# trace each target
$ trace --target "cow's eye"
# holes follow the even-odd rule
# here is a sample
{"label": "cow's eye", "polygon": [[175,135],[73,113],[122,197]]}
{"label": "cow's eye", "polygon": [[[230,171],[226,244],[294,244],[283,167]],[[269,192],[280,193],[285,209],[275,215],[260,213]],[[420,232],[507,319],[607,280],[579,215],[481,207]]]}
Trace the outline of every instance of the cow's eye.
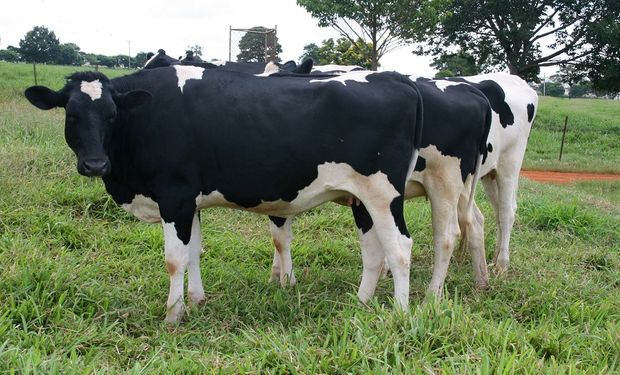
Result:
{"label": "cow's eye", "polygon": [[67,115],[66,119],[68,123],[73,123],[77,122],[77,117],[73,115]]}
{"label": "cow's eye", "polygon": [[106,121],[111,124],[114,123],[115,119],[115,117],[116,116],[112,115],[108,117],[107,117]]}

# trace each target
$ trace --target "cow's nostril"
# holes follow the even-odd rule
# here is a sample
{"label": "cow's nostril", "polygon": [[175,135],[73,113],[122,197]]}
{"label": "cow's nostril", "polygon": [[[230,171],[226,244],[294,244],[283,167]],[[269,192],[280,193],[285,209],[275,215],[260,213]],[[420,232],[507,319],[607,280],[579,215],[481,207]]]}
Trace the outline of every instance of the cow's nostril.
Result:
{"label": "cow's nostril", "polygon": [[108,160],[104,159],[91,159],[83,161],[83,165],[85,174],[89,176],[102,176],[108,173],[109,169],[109,164]]}

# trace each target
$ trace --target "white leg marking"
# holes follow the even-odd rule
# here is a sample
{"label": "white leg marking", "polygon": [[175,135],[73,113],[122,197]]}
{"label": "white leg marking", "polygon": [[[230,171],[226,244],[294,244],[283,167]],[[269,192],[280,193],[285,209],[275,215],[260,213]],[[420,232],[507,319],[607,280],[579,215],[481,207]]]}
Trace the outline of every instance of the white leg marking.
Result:
{"label": "white leg marking", "polygon": [[[391,200],[386,201],[382,204],[375,196],[370,199],[366,199],[358,197],[366,207],[373,221],[373,229],[380,245],[383,249],[383,254],[386,259],[393,276],[394,286],[394,298],[396,305],[403,309],[407,309],[409,301],[409,277],[411,250],[412,240],[400,233],[390,209]],[[374,258],[370,259],[371,265],[378,264],[369,271],[374,272],[378,278],[381,272],[383,260],[379,254],[378,259]]]}
{"label": "white leg marking", "polygon": [[[164,237],[166,267],[170,278],[170,286],[167,304],[167,311],[166,322],[171,323],[178,323],[182,317],[184,310],[184,275],[191,258],[195,257],[195,253],[200,254],[200,240],[193,237],[200,236],[199,226],[192,224],[192,235],[189,242],[186,246],[178,237],[174,223],[166,223],[162,221]],[[192,279],[192,292],[199,293],[203,289],[200,280],[199,266],[195,261]],[[198,222],[196,214],[193,221]],[[200,281],[200,287],[196,286]]]}
{"label": "white leg marking", "polygon": [[202,249],[200,223],[198,213],[196,213],[193,218],[190,242],[188,243],[190,258],[189,256],[188,271],[188,298],[191,303],[198,304],[204,301],[205,297],[201,276],[200,265],[200,256],[203,251]]}
{"label": "white leg marking", "polygon": [[463,240],[467,242],[467,246],[471,253],[474,279],[476,288],[480,289],[484,289],[488,287],[488,272],[484,244],[484,220],[481,213],[473,201],[473,206],[469,210],[468,203],[468,192],[464,192],[460,197],[458,206],[459,224],[461,230],[463,234]]}
{"label": "white leg marking", "polygon": [[274,259],[272,267],[272,275],[271,279],[274,279],[274,271],[278,271],[277,277],[280,281],[281,286],[284,287],[288,285],[293,286],[296,284],[296,279],[293,271],[291,251],[292,233],[292,217],[288,217],[282,227],[276,226],[273,222],[269,222],[272,237],[276,250],[274,254]]}
{"label": "white leg marking", "polygon": [[363,263],[363,271],[361,281],[357,295],[361,302],[366,303],[373,297],[376,289],[377,283],[381,274],[383,262],[384,262],[385,254],[377,237],[374,225],[368,232],[364,233],[358,229]]}
{"label": "white leg marking", "polygon": [[497,271],[500,273],[506,272],[509,265],[509,244],[517,208],[516,193],[518,182],[518,175],[514,176],[513,172],[506,175],[497,175],[498,196],[499,200],[498,223],[499,235],[497,248],[494,257],[494,261]]}
{"label": "white leg marking", "polygon": [[430,176],[425,180],[425,185],[431,205],[434,249],[434,258],[433,273],[431,281],[429,285],[429,289],[437,298],[442,296],[444,283],[454,247],[460,232],[458,224],[458,218],[457,209],[459,193],[462,189],[462,182],[459,188],[453,183],[446,183],[444,179],[440,178],[435,179]]}

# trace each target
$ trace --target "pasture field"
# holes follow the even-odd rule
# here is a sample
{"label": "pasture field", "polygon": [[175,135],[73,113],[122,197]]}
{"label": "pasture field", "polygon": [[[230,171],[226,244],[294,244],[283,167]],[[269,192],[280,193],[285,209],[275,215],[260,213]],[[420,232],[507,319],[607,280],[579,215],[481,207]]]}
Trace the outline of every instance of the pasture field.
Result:
{"label": "pasture field", "polygon": [[[468,256],[462,263],[453,261],[446,284],[447,299],[423,302],[432,267],[432,246],[429,203],[422,199],[406,203],[406,218],[414,240],[411,273],[411,308],[407,315],[391,310],[392,279],[382,280],[372,305],[363,307],[354,297],[361,274],[361,259],[352,217],[347,209],[330,203],[299,217],[294,226],[294,260],[299,285],[286,289],[267,283],[273,251],[266,218],[235,210],[213,209],[202,212],[203,243],[202,274],[207,300],[204,305],[191,308],[182,325],[170,328],[163,323],[168,286],[160,226],[141,223],[122,211],[106,194],[101,181],[77,175],[74,157],[63,139],[63,110],[40,111],[27,103],[20,91],[32,83],[10,78],[15,65],[0,63],[0,314],[0,373],[52,374],[85,373],[302,373],[418,373],[422,374],[561,373],[607,374],[620,372],[620,183],[583,183],[567,186],[542,185],[522,179],[517,221],[513,233],[510,271],[502,276],[491,276],[489,291],[474,291]],[[486,217],[486,243],[488,259],[492,256],[496,233],[492,210],[480,191],[477,199]],[[597,127],[619,138],[617,121],[593,117]],[[543,99],[536,128],[542,131],[548,107],[564,101]],[[62,76],[73,69],[56,68],[61,77],[49,78],[55,88],[62,86]],[[597,104],[616,112],[618,103],[588,100],[586,106]],[[608,150],[608,158],[618,159],[619,149]],[[603,156],[588,155],[587,164]],[[582,101],[570,100],[573,109]]]}
{"label": "pasture field", "polygon": [[[556,98],[552,97],[539,97],[539,110],[530,135],[525,161],[523,167],[527,169],[569,171],[583,171],[607,173],[620,173],[620,101],[616,100]],[[565,116],[569,116],[562,161],[558,161]]]}

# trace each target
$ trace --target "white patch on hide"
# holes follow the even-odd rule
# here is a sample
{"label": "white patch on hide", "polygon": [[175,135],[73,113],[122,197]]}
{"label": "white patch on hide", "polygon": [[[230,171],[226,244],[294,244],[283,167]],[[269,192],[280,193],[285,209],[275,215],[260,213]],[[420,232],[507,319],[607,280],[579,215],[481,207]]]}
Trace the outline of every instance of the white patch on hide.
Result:
{"label": "white patch on hide", "polygon": [[399,194],[383,172],[379,171],[369,176],[365,176],[357,172],[349,165],[344,163],[327,162],[318,166],[318,176],[311,184],[298,191],[296,198],[290,202],[280,200],[264,202],[256,206],[248,208],[240,207],[233,202],[227,201],[220,192],[214,191],[206,195],[200,194],[195,198],[198,209],[216,206],[242,209],[248,211],[263,214],[284,217],[292,216],[310,209],[328,201],[332,201],[342,197],[353,195],[362,199],[366,199],[368,204],[374,199],[391,202]]}
{"label": "white patch on hide", "polygon": [[155,223],[160,222],[161,218],[158,204],[150,198],[144,196],[139,194],[134,197],[131,203],[127,204],[122,204],[122,208],[133,215],[140,220],[149,223]]}
{"label": "white patch on hide", "polygon": [[159,54],[155,54],[144,64],[143,68],[149,65],[158,55]]}
{"label": "white patch on hide", "polygon": [[202,79],[204,68],[195,66],[173,65],[176,72],[178,80],[178,86],[183,94],[183,89],[185,84],[187,80],[192,79],[198,79],[198,80]]}
{"label": "white patch on hide", "polygon": [[80,88],[82,92],[86,94],[90,97],[92,101],[99,99],[102,95],[102,85],[100,81],[98,80],[87,82],[89,81],[81,81],[81,83]]}
{"label": "white patch on hide", "polygon": [[421,171],[413,171],[407,183],[405,191],[405,199],[409,199],[424,194],[424,188],[419,184],[424,185],[425,177],[430,178],[436,175],[445,176],[453,176],[455,181],[442,181],[446,184],[457,184],[460,186],[463,184],[460,170],[461,158],[445,155],[440,152],[435,145],[430,145],[420,150],[420,157],[425,158],[425,169]]}
{"label": "white patch on hide", "polygon": [[313,67],[312,71],[315,72],[350,72],[355,69],[363,69],[359,66],[353,65],[345,65],[329,64],[327,65],[318,65]]}
{"label": "white patch on hide", "polygon": [[459,85],[467,85],[467,83],[461,82],[456,82],[445,80],[433,80],[429,82],[435,83],[435,84],[440,90],[444,92],[447,87]]}
{"label": "white patch on hide", "polygon": [[354,71],[337,76],[332,78],[324,79],[315,79],[308,81],[311,83],[325,83],[334,81],[339,82],[346,86],[346,81],[354,81],[364,83],[368,83],[367,76],[377,72],[369,71]]}

